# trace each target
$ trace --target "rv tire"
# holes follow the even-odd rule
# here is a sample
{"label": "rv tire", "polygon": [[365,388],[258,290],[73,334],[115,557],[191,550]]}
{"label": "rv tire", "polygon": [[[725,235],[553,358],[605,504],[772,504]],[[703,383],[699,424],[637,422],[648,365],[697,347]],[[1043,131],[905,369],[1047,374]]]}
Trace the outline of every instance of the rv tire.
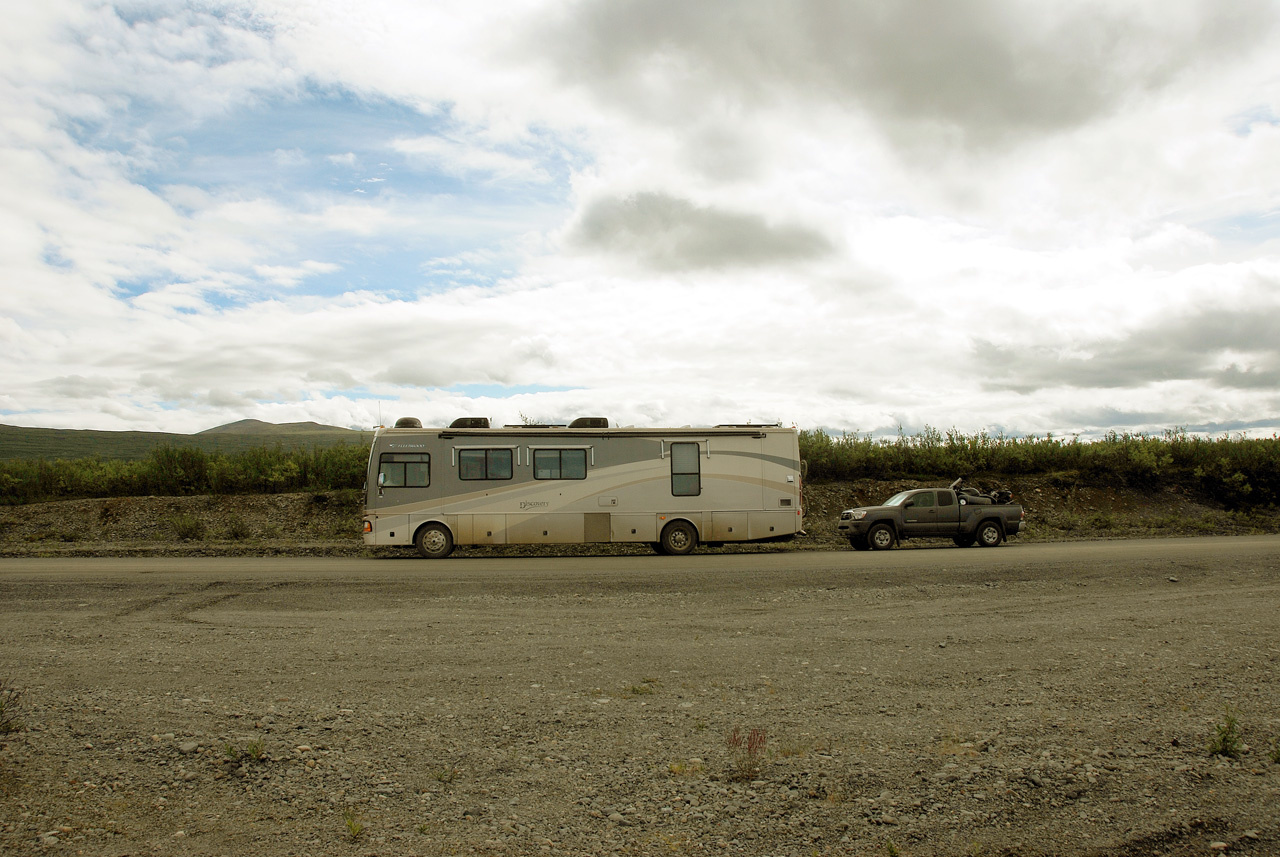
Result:
{"label": "rv tire", "polygon": [[414,543],[420,555],[430,559],[438,559],[448,557],[453,550],[454,545],[453,538],[448,528],[440,524],[426,524],[419,529],[415,535]]}
{"label": "rv tire", "polygon": [[697,533],[693,525],[686,521],[678,521],[670,522],[663,530],[661,536],[661,544],[662,552],[668,555],[677,556],[686,555],[692,552],[698,543]]}

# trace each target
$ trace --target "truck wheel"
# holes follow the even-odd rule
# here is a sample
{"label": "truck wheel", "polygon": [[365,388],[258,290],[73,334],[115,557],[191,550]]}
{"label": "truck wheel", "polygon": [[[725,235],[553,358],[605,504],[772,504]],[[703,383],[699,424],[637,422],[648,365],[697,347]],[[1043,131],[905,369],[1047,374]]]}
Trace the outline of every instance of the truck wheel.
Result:
{"label": "truck wheel", "polygon": [[429,524],[420,528],[415,535],[415,545],[420,555],[430,559],[441,559],[450,555],[454,547],[453,538],[449,530],[441,524]]}
{"label": "truck wheel", "polygon": [[977,539],[973,536],[958,536],[953,537],[953,541],[956,546],[964,548],[972,546]]}
{"label": "truck wheel", "polygon": [[999,546],[1003,538],[1003,531],[996,521],[989,520],[981,523],[976,532],[976,537],[979,545],[983,547],[992,547]]}
{"label": "truck wheel", "polygon": [[867,535],[867,540],[872,550],[886,550],[892,548],[896,540],[894,533],[891,527],[885,524],[877,524],[871,528]]}
{"label": "truck wheel", "polygon": [[865,536],[856,536],[850,537],[849,541],[852,548],[857,551],[866,551],[870,550],[870,544]]}
{"label": "truck wheel", "polygon": [[661,544],[662,550],[665,554],[675,556],[687,555],[693,551],[698,542],[696,531],[692,525],[685,521],[673,521],[664,528],[661,535]]}

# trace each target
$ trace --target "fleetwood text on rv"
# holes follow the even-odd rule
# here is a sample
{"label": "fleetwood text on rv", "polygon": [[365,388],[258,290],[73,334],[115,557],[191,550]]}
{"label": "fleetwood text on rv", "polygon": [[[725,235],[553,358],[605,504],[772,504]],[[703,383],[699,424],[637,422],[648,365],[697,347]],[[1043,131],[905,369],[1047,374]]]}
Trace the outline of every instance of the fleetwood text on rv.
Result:
{"label": "fleetwood text on rv", "polygon": [[369,545],[415,545],[423,557],[446,557],[456,545],[603,543],[647,543],[670,555],[688,554],[699,544],[790,539],[803,528],[798,432],[791,427],[727,425],[710,428],[609,428],[606,418],[582,418],[564,426],[508,426],[492,429],[487,418],[464,418],[445,428],[425,428],[409,417],[376,432],[369,461],[364,518],[364,542]]}

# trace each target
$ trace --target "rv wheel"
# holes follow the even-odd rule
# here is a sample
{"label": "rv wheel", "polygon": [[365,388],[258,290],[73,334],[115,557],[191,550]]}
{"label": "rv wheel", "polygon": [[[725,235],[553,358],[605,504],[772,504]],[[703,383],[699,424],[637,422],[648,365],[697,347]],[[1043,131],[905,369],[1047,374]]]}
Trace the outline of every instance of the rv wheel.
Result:
{"label": "rv wheel", "polygon": [[454,546],[452,535],[447,528],[439,524],[428,524],[419,529],[415,536],[415,546],[422,557],[435,559],[447,557],[452,551]]}
{"label": "rv wheel", "polygon": [[664,553],[675,556],[688,554],[692,552],[698,543],[697,534],[692,525],[684,521],[673,521],[664,528],[661,535],[661,546]]}

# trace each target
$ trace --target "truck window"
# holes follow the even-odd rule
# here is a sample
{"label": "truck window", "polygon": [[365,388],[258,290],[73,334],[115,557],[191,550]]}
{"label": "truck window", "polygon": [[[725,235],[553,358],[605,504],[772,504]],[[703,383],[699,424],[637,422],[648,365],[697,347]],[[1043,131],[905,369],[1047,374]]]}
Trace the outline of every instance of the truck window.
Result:
{"label": "truck window", "polygon": [[379,486],[384,487],[425,487],[430,485],[430,458],[429,454],[407,453],[382,453],[379,459]]}
{"label": "truck window", "polygon": [[508,448],[496,449],[466,449],[458,450],[458,464],[459,478],[463,480],[507,480],[513,477],[512,458],[512,450]]}
{"label": "truck window", "polygon": [[935,494],[931,491],[917,493],[912,499],[914,507],[933,507],[935,504]]}
{"label": "truck window", "polygon": [[700,473],[699,444],[695,442],[675,442],[670,445],[672,492],[673,496],[700,496]]}
{"label": "truck window", "polygon": [[533,451],[533,465],[535,479],[541,480],[556,479],[586,479],[586,449],[539,449]]}
{"label": "truck window", "polygon": [[953,505],[953,494],[949,491],[941,491],[937,493],[938,505],[939,507]]}

